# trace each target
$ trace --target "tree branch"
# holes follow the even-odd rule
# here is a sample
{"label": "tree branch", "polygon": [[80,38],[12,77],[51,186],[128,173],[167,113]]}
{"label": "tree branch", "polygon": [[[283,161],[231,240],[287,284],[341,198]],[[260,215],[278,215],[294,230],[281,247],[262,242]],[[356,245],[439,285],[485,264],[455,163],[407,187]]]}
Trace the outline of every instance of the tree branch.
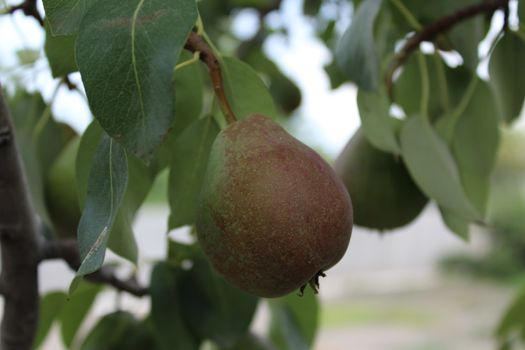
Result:
{"label": "tree branch", "polygon": [[393,58],[385,79],[385,83],[389,91],[393,84],[393,75],[397,68],[401,67],[412,53],[419,48],[420,44],[425,41],[432,41],[437,36],[449,30],[456,25],[470,18],[483,13],[492,13],[497,10],[502,8],[505,10],[508,8],[509,0],[489,0],[463,8],[452,14],[438,19],[423,28],[407,40],[401,49]]}
{"label": "tree branch", "polygon": [[9,9],[8,13],[13,13],[19,10],[23,11],[24,14],[31,17],[35,18],[43,28],[44,24],[44,21],[41,15],[38,10],[37,5],[37,1],[35,0],[25,0],[25,1],[18,5],[13,6]]}
{"label": "tree branch", "polygon": [[0,349],[5,350],[30,350],[36,333],[39,313],[39,302],[37,273],[38,259],[38,249],[37,232],[34,211],[30,202],[25,176],[19,151],[15,141],[13,123],[0,87],[0,241],[2,268],[0,279],[0,284],[5,303],[0,338]]}
{"label": "tree branch", "polygon": [[185,45],[185,49],[193,53],[197,52],[200,53],[200,60],[207,65],[215,94],[216,94],[221,109],[228,123],[230,124],[236,121],[237,119],[228,101],[224,86],[224,82],[219,61],[213,50],[204,39],[195,32],[191,32]]}
{"label": "tree branch", "polygon": [[[39,259],[41,261],[45,260],[60,259],[64,260],[72,270],[77,271],[81,263],[79,254],[77,241],[73,239],[69,240],[58,240],[46,241],[41,245]],[[147,288],[140,285],[134,276],[124,280],[117,278],[114,268],[107,266],[103,266],[102,268],[95,272],[84,277],[93,283],[108,284],[120,291],[124,291],[141,298],[149,293]]]}

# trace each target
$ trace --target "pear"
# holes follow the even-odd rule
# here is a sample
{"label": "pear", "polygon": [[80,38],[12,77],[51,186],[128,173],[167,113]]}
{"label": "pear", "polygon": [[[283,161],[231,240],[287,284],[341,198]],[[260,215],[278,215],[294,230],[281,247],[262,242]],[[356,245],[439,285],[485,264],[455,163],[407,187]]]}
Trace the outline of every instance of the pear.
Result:
{"label": "pear", "polygon": [[276,297],[284,295],[309,283],[315,290],[318,286],[318,278],[341,259],[347,250],[353,225],[351,201],[346,189],[333,170],[316,152],[294,138],[267,116],[253,114],[244,119],[231,124],[219,133],[212,147],[200,198],[196,222],[197,236],[203,250],[213,266],[227,281],[248,293],[263,297]]}
{"label": "pear", "polygon": [[54,231],[58,238],[75,238],[81,214],[76,183],[76,169],[75,164],[81,138],[75,135],[61,152],[51,166],[45,180],[45,194],[46,206],[53,224]]}
{"label": "pear", "polygon": [[352,137],[336,160],[334,168],[344,183],[352,199],[354,206],[354,223],[359,226],[381,230],[388,230],[404,226],[413,221],[421,212],[429,200],[419,189],[410,176],[403,162],[392,154],[381,151],[372,146],[367,140],[360,128]]}

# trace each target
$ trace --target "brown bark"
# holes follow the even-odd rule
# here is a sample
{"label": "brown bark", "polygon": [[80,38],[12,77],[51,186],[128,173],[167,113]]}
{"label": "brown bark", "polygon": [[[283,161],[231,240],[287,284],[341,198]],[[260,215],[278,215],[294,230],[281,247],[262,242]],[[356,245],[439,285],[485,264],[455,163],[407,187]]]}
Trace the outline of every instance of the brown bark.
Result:
{"label": "brown bark", "polygon": [[14,134],[13,124],[4,98],[0,89],[0,238],[1,260],[0,290],[4,298],[4,310],[0,338],[0,350],[31,350],[37,328],[39,309],[38,280],[37,278],[38,252],[37,232],[34,212],[28,194],[26,180]]}

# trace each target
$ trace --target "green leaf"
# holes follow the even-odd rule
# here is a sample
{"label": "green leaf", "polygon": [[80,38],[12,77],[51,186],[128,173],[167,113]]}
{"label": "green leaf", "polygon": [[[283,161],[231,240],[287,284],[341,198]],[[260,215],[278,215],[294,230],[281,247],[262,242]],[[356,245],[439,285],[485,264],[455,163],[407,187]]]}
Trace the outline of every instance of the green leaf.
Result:
{"label": "green leaf", "polygon": [[210,339],[218,345],[225,347],[233,346],[248,330],[256,310],[258,298],[248,294],[227,283],[223,278],[213,271],[209,264],[204,258],[194,260],[193,269],[181,272],[177,285],[184,319],[192,330],[202,338]]}
{"label": "green leaf", "polygon": [[270,338],[279,350],[307,350],[312,348],[319,322],[319,303],[316,297],[312,291],[306,290],[304,296],[300,297],[294,293],[284,297],[270,301],[272,315],[270,327]]}
{"label": "green leaf", "polygon": [[350,26],[343,35],[336,49],[336,58],[340,68],[347,78],[355,82],[361,89],[368,90],[377,90],[379,81],[380,65],[377,51],[375,47],[373,31],[374,27],[374,23],[382,2],[381,0],[365,0],[358,8],[353,18]]}
{"label": "green leaf", "polygon": [[509,335],[514,331],[521,330],[521,328],[525,326],[525,289],[522,289],[515,298],[505,312],[496,330],[496,334],[499,338],[503,338]]}
{"label": "green leaf", "polygon": [[52,227],[45,201],[45,179],[53,162],[67,144],[68,140],[67,136],[63,133],[61,127],[55,122],[50,113],[50,109],[39,94],[30,94],[19,90],[14,97],[8,100],[9,107],[14,121],[17,143],[20,148],[32,199],[32,202],[39,216],[48,227]]}
{"label": "green leaf", "polygon": [[45,339],[53,323],[59,314],[65,302],[67,297],[66,293],[59,291],[51,292],[43,296],[40,302],[39,317],[38,328],[34,343],[34,348],[38,348]]}
{"label": "green leaf", "polygon": [[116,217],[126,190],[128,179],[128,167],[126,154],[123,148],[105,134],[100,142],[93,160],[88,182],[86,200],[78,230],[78,239],[81,264],[77,272],[77,276],[82,276],[93,272],[101,267],[104,259],[108,238]]}
{"label": "green leaf", "polygon": [[432,128],[428,121],[417,116],[408,119],[403,126],[401,133],[401,148],[403,158],[411,175],[416,183],[427,196],[433,199],[441,206],[470,221],[479,218],[479,214],[469,201],[462,186],[457,166],[449,150],[446,145]]}
{"label": "green leaf", "polygon": [[197,19],[196,5],[194,0],[175,0],[168,2],[161,0],[141,0],[113,1],[99,0],[87,13],[83,20],[77,40],[76,51],[77,64],[81,73],[91,109],[99,122],[106,132],[139,158],[149,161],[154,151],[164,138],[173,123],[173,99],[172,72],[188,35]]}
{"label": "green leaf", "polygon": [[[405,64],[402,71],[393,88],[394,102],[403,108],[404,112],[408,116],[420,113],[421,109],[422,87],[421,73],[417,57],[417,55],[412,55]],[[447,112],[453,104],[440,82],[439,73],[440,68],[436,60],[429,56],[424,55],[428,69],[429,75],[429,85],[430,91],[428,111],[430,117],[433,119]]]}
{"label": "green leaf", "polygon": [[165,263],[158,263],[153,269],[150,288],[151,296],[151,319],[157,340],[162,350],[184,349],[185,350],[198,350],[201,342],[197,337],[190,332],[182,318],[180,299],[177,288],[177,278],[181,272]]}
{"label": "green leaf", "polygon": [[493,90],[501,119],[510,123],[520,115],[522,109],[525,96],[525,76],[523,72],[522,66],[525,61],[525,42],[521,40],[518,36],[509,31],[501,39],[497,44],[490,59],[489,66],[490,84]]}
{"label": "green leaf", "polygon": [[223,57],[221,62],[225,83],[226,90],[228,99],[237,118],[242,119],[253,113],[257,113],[265,115],[269,117],[275,118],[277,114],[274,102],[265,84],[254,70],[248,65],[237,59],[230,57]]}
{"label": "green leaf", "polygon": [[474,91],[469,103],[457,122],[452,143],[452,151],[458,167],[462,184],[466,194],[479,213],[485,214],[490,190],[491,174],[496,162],[499,140],[499,134],[497,110],[492,93],[485,82],[478,80]]}
{"label": "green leaf", "polygon": [[81,21],[88,10],[97,0],[43,0],[43,3],[46,15],[51,25],[51,28],[54,35],[68,35],[76,33],[79,29]]}
{"label": "green leaf", "polygon": [[[174,117],[175,121],[171,130],[157,152],[157,159],[160,167],[163,168],[170,164],[172,151],[181,133],[201,116],[203,107],[203,80],[202,71],[198,61],[189,65],[183,66],[175,71],[173,83],[176,92],[174,97],[175,101]],[[191,59],[192,55],[187,52],[182,51],[180,63]]]}
{"label": "green leaf", "polygon": [[[133,232],[132,225],[137,212],[150,190],[158,170],[156,166],[147,166],[134,156],[128,156],[128,185],[113,226],[109,235],[108,246],[113,252],[133,263],[137,262],[138,254],[138,250]],[[96,152],[96,148],[100,141],[104,132],[100,127],[97,122],[93,122],[83,135],[77,159],[77,182],[81,205],[85,200],[85,196],[87,189],[89,170]]]}
{"label": "green leaf", "polygon": [[445,208],[440,207],[440,213],[444,223],[452,232],[456,234],[464,240],[468,240],[469,236],[469,221]]}
{"label": "green leaf", "polygon": [[469,68],[472,72],[476,72],[476,69],[479,63],[478,47],[480,43],[486,35],[484,22],[484,18],[480,15],[460,23],[456,26],[452,28],[448,36],[453,48],[460,53],[464,61],[465,66]]}
{"label": "green leaf", "polygon": [[44,48],[51,69],[52,77],[61,77],[78,70],[75,60],[74,51],[76,36],[72,35],[66,36],[53,36],[50,26],[48,21],[46,19],[45,24],[46,36]]}
{"label": "green leaf", "polygon": [[390,107],[390,103],[388,97],[383,93],[368,92],[363,90],[358,90],[357,101],[363,130],[365,135],[371,144],[377,148],[384,151],[396,154],[400,154],[400,148],[397,141],[393,124],[389,113]]}
{"label": "green leaf", "polygon": [[102,285],[97,285],[81,280],[75,292],[69,295],[60,314],[60,323],[62,339],[67,348],[70,348],[77,333],[93,304],[98,294],[102,289]]}
{"label": "green leaf", "polygon": [[194,223],[198,204],[198,200],[208,161],[210,151],[213,143],[219,131],[219,128],[212,117],[207,117],[196,122],[184,131],[173,145],[170,164],[169,187],[168,193],[171,212],[169,220],[169,229],[171,229]]}
{"label": "green leaf", "polygon": [[[198,61],[182,67],[176,70],[174,76],[173,85],[176,92],[175,97],[175,120],[172,133],[179,134],[187,127],[199,118],[202,112],[203,102],[203,86],[204,84],[202,70]],[[185,51],[182,52],[180,62],[186,61],[192,58],[192,55]]]}
{"label": "green leaf", "polygon": [[123,311],[119,311],[114,313],[104,316],[92,330],[85,340],[80,349],[83,350],[142,350],[147,349],[155,350],[156,346],[152,332],[146,324],[136,319],[132,314]]}

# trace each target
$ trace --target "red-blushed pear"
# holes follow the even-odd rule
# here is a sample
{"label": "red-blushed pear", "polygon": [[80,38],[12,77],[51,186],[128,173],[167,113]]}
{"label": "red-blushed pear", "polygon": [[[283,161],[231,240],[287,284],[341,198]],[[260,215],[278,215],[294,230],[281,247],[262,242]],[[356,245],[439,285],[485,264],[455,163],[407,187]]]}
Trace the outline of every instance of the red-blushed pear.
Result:
{"label": "red-blushed pear", "polygon": [[200,200],[196,224],[198,239],[212,266],[232,284],[251,294],[263,297],[278,297],[310,284],[314,289],[318,287],[318,278],[341,259],[347,250],[353,225],[351,201],[347,191],[330,166],[314,151],[294,138],[270,118],[254,113],[245,119],[232,123],[217,136],[212,148]]}

